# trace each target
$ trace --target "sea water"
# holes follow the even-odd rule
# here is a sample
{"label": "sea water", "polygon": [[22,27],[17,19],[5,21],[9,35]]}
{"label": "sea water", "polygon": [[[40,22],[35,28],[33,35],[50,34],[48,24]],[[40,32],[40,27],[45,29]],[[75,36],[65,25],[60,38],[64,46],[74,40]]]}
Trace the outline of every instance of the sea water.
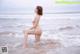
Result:
{"label": "sea water", "polygon": [[[63,43],[66,47],[67,45],[72,46],[74,43],[74,45],[78,45],[79,47],[80,43],[80,14],[78,13],[74,14],[45,14],[41,17],[40,21],[40,25],[42,29],[43,33],[41,38],[44,39],[55,39],[62,40],[60,41],[65,43]],[[23,30],[30,28],[32,25],[32,20],[34,19],[34,15],[32,14],[20,14],[14,15],[16,14],[12,15],[14,14],[6,14],[8,15],[2,14],[4,15],[0,15],[0,35],[5,35],[3,34],[11,35],[11,33],[12,33],[16,34],[12,36],[17,37],[22,37],[20,38],[24,37],[23,32]]]}

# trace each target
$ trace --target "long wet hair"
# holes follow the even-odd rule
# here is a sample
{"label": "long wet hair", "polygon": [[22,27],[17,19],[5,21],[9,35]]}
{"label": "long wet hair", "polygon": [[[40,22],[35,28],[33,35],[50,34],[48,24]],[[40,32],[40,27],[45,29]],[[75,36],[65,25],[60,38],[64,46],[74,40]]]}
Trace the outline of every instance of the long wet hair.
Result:
{"label": "long wet hair", "polygon": [[38,16],[39,15],[43,15],[43,8],[40,6],[38,6],[36,7],[37,11]]}

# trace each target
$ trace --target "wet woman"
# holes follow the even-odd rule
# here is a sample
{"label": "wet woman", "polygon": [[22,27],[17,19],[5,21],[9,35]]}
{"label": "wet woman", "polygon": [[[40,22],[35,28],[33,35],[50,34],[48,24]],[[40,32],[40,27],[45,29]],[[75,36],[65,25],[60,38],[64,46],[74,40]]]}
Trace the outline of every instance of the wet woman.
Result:
{"label": "wet woman", "polygon": [[36,6],[35,13],[36,14],[33,21],[32,22],[32,27],[27,30],[24,30],[24,42],[23,46],[26,47],[28,47],[28,41],[27,43],[28,37],[28,35],[33,34],[31,35],[35,35],[35,42],[40,42],[40,39],[42,32],[41,28],[39,24],[40,19],[43,14],[43,8],[40,6]]}

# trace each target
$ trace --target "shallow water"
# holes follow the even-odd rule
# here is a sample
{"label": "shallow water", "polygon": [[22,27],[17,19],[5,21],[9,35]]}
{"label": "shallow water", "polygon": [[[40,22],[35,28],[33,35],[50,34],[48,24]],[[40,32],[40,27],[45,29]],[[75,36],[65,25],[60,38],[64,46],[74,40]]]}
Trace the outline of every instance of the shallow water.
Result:
{"label": "shallow water", "polygon": [[[47,48],[47,50],[46,49],[42,49],[44,52],[40,54],[52,54],[57,52],[51,52],[56,50],[53,50],[56,49],[54,46],[55,44],[55,47],[57,42],[58,46],[57,47],[59,50],[61,46],[62,51],[64,50],[65,52],[62,53],[61,51],[60,53],[62,54],[66,54],[66,52],[69,48],[69,47],[72,48],[70,49],[72,52],[80,49],[78,48],[80,45],[80,21],[79,17],[80,19],[80,14],[50,14],[48,15],[44,15],[41,19],[40,24],[43,31],[43,33],[41,39],[42,46],[39,48],[45,47],[43,48]],[[8,15],[6,19],[6,14],[5,16],[1,16],[0,19],[0,45],[10,45],[8,46],[12,48],[12,47],[14,43],[14,46],[12,50],[10,49],[11,54],[14,54],[16,50],[18,50],[17,53],[20,53],[20,51],[25,54],[26,52],[24,53],[25,50],[24,50],[21,48],[22,47],[23,39],[23,31],[25,28],[29,29],[27,28],[31,27],[32,23],[31,23],[33,19],[33,15],[11,15],[13,16],[9,15]],[[33,50],[34,48],[32,46],[34,42],[34,36],[32,35],[30,36],[29,37],[29,41],[32,48],[28,48],[32,51],[34,52],[32,53],[38,54],[36,53],[43,52],[41,51],[36,52],[38,51],[36,49],[35,51]],[[53,49],[49,51],[48,50],[50,48],[55,48]],[[22,51],[18,49],[20,48],[21,49],[23,50]],[[28,54],[32,54],[29,52],[28,52]],[[71,53],[70,51],[69,53]],[[78,52],[77,54],[79,54]],[[60,44],[62,45],[59,45]],[[72,49],[73,48],[73,51]],[[30,51],[28,50],[27,51]]]}

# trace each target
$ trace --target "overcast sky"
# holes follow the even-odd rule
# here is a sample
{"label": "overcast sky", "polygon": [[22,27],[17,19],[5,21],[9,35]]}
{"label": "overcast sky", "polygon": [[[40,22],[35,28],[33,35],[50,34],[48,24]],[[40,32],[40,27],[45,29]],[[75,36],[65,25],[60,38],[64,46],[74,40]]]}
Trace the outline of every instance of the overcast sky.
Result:
{"label": "overcast sky", "polygon": [[44,7],[53,7],[54,3],[54,0],[0,0],[1,4],[0,2],[0,7],[3,8],[29,8],[27,7],[31,8],[29,7],[34,7],[38,5],[42,5]]}
{"label": "overcast sky", "polygon": [[[59,11],[63,10],[61,11],[66,10],[71,10],[69,11],[74,10],[72,11],[76,10],[80,10],[79,6],[80,6],[79,4],[75,5],[76,4],[72,5],[58,5],[57,7],[55,1],[57,0],[0,0],[0,11],[6,11],[4,10],[8,11],[6,10],[10,11],[11,9],[11,11],[16,10],[27,10],[34,9],[35,6],[39,5],[43,6],[46,11],[48,9],[49,12],[52,8],[52,11],[54,8],[54,12],[56,9],[57,11],[61,10]],[[76,0],[72,0],[74,1]],[[77,1],[78,1],[79,0],[77,0]]]}

